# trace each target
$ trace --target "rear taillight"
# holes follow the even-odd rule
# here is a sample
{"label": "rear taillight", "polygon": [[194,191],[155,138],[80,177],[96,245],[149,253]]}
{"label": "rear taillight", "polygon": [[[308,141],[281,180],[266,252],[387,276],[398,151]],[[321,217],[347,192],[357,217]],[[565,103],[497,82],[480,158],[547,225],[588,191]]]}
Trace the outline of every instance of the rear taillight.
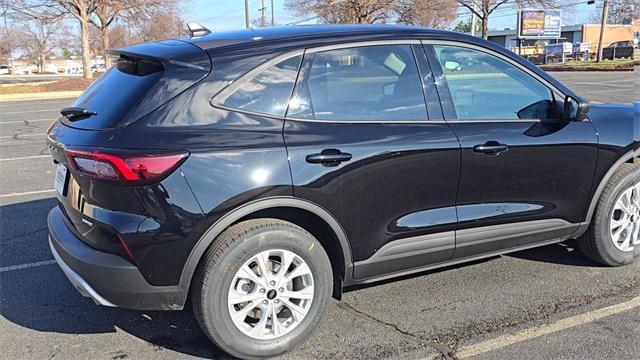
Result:
{"label": "rear taillight", "polygon": [[118,181],[129,184],[149,183],[160,180],[178,167],[182,162],[188,156],[188,152],[170,153],[150,153],[132,152],[128,150],[105,150],[99,149],[91,150],[67,149],[66,151],[71,167],[75,170],[83,174],[94,178],[107,180]]}

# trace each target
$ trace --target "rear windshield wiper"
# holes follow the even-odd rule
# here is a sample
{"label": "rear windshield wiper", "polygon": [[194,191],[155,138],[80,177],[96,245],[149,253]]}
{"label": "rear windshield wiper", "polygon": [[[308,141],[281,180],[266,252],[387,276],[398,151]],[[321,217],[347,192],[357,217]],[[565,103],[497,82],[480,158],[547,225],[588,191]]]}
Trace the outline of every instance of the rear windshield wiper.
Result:
{"label": "rear windshield wiper", "polygon": [[73,121],[90,117],[96,115],[97,115],[97,113],[92,111],[78,107],[67,107],[62,109],[61,109],[60,113],[64,116],[67,117],[68,120]]}

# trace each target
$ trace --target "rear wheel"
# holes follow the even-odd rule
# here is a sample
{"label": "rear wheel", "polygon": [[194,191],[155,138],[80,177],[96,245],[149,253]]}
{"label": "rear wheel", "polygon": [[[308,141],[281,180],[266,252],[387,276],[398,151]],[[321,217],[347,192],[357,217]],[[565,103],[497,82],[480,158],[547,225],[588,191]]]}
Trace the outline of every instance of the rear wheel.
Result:
{"label": "rear wheel", "polygon": [[578,244],[582,252],[588,257],[597,262],[611,266],[619,266],[632,262],[634,256],[640,252],[640,167],[635,164],[625,164],[611,179],[605,188],[599,200],[589,229],[585,235],[578,240]]}
{"label": "rear wheel", "polygon": [[194,279],[192,296],[195,315],[203,330],[217,346],[235,356],[246,358],[268,357],[283,353],[302,343],[312,332],[326,308],[333,288],[331,265],[326,253],[320,244],[312,235],[296,225],[276,219],[257,219],[243,222],[229,228],[219,236],[206,254]]}

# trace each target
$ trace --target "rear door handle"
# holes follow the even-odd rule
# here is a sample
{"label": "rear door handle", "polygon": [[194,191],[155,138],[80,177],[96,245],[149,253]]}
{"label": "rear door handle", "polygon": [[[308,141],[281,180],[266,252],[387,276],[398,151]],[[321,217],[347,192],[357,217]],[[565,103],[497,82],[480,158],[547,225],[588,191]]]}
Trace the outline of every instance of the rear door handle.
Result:
{"label": "rear door handle", "polygon": [[344,153],[337,149],[324,149],[320,153],[312,154],[306,156],[306,162],[314,164],[322,164],[325,166],[336,166],[343,162],[348,161],[352,159],[352,155],[348,153]]}
{"label": "rear door handle", "polygon": [[481,145],[477,145],[473,147],[473,151],[479,153],[483,153],[489,155],[498,155],[503,152],[508,151],[509,147],[507,146],[509,145],[501,144],[495,141],[490,141]]}

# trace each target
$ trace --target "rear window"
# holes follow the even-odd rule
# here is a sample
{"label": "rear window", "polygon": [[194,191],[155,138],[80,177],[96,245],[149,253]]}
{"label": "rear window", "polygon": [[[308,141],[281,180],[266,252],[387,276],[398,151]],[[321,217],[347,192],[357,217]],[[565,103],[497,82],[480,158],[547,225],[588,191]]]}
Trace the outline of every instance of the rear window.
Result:
{"label": "rear window", "polygon": [[116,64],[93,83],[72,105],[96,113],[96,115],[72,121],[64,120],[65,125],[77,128],[91,130],[100,130],[121,127],[138,120],[166,103],[206,77],[211,68],[211,60],[206,52],[190,43],[178,40],[168,40],[159,42],[139,44],[117,50],[119,58]]}
{"label": "rear window", "polygon": [[149,90],[156,84],[163,75],[164,71],[161,65],[156,64],[154,71],[136,72],[131,70],[136,67],[131,61],[120,59],[118,64],[110,69],[98,79],[74,102],[73,106],[83,108],[97,113],[97,115],[81,120],[73,121],[70,125],[74,127],[97,129],[104,129],[116,127],[122,121],[126,120],[128,115],[147,94]]}

